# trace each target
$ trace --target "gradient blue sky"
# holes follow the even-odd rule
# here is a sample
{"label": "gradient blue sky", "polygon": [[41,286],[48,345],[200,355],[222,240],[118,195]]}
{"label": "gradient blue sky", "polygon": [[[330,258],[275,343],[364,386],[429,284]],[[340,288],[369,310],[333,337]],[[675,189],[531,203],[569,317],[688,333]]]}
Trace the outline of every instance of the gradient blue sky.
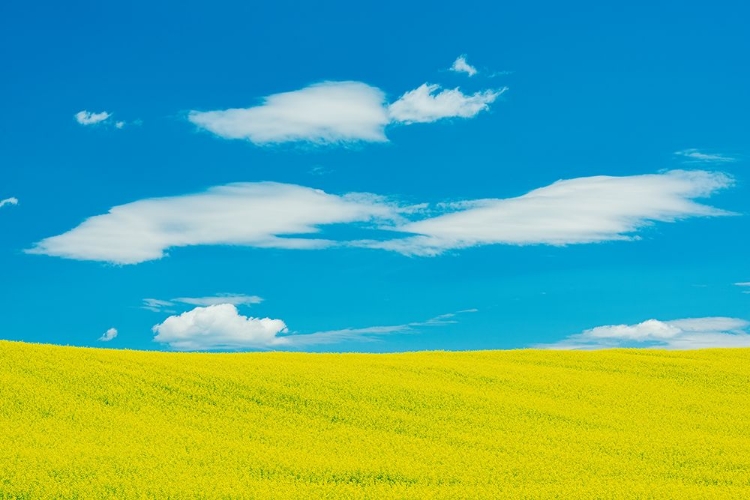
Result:
{"label": "gradient blue sky", "polygon": [[[630,2],[614,7],[601,2],[397,2],[126,2],[5,2],[0,5],[0,96],[0,200],[11,200],[0,207],[0,339],[140,349],[281,348],[344,351],[513,348],[553,344],[562,347],[637,345],[676,347],[748,345],[750,208],[748,164],[750,120],[749,8],[745,2]],[[280,214],[320,233],[269,230],[272,237],[328,240],[326,248],[296,249],[236,237],[263,224],[277,225]],[[190,196],[227,183],[254,183],[228,202],[220,192],[209,222]],[[281,115],[245,114],[227,125],[218,110],[263,106],[265,97],[292,91]],[[166,217],[154,231],[191,246],[163,244],[163,258],[135,258],[143,242],[156,237],[144,229],[153,216]],[[124,204],[126,214],[77,237],[80,223]],[[426,83],[442,86],[407,102],[411,114],[391,104]],[[317,222],[319,201],[296,202],[317,191],[322,189],[333,210]],[[508,201],[563,179],[549,202],[534,196]],[[339,221],[340,204],[356,204],[366,215]],[[74,116],[81,111],[112,114],[98,123],[82,124]],[[448,69],[461,54],[477,74]],[[326,82],[356,82],[354,95],[342,98],[341,87]],[[448,103],[434,97],[457,88]],[[118,333],[109,341],[100,340],[111,327]],[[369,211],[393,211],[383,220]],[[233,203],[248,204],[238,216]],[[609,229],[590,233],[599,222]]]}

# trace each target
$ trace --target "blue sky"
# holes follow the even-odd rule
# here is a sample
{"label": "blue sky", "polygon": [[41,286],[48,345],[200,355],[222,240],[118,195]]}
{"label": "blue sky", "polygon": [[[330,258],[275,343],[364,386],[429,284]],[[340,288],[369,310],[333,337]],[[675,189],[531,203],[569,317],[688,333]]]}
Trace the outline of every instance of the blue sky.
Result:
{"label": "blue sky", "polygon": [[695,347],[749,345],[750,296],[748,162],[750,121],[748,7],[743,2],[633,2],[615,7],[597,2],[463,2],[459,5],[331,2],[310,3],[189,2],[124,4],[4,2],[0,7],[0,90],[4,98],[0,129],[0,293],[3,339],[75,345],[164,350],[263,349],[382,352],[427,349],[500,349],[536,346],[579,348],[622,346]]}

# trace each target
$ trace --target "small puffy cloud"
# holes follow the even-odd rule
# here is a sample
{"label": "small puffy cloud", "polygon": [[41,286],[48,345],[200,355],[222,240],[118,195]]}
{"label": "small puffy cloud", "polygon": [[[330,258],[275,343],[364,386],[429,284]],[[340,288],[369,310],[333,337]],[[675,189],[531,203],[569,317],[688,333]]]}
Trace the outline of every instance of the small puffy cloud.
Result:
{"label": "small puffy cloud", "polygon": [[450,68],[450,71],[466,73],[469,77],[473,76],[478,73],[477,69],[473,66],[468,63],[465,55],[461,55],[455,60]]}
{"label": "small puffy cloud", "polygon": [[105,121],[110,118],[113,114],[106,112],[102,112],[96,113],[83,110],[73,115],[78,123],[85,126],[90,125],[94,125]]}
{"label": "small puffy cloud", "polygon": [[16,197],[11,197],[6,199],[0,200],[0,208],[6,205],[18,205],[19,201]]}
{"label": "small puffy cloud", "polygon": [[711,154],[702,152],[697,149],[692,148],[675,152],[674,154],[683,158],[686,162],[707,163],[726,163],[735,162],[737,159],[720,154]]}
{"label": "small puffy cloud", "polygon": [[441,119],[454,117],[467,118],[473,117],[482,111],[489,109],[489,105],[508,89],[504,88],[496,90],[487,90],[468,95],[463,94],[458,88],[442,90],[439,85],[425,83],[416,89],[406,92],[396,101],[389,106],[389,115],[393,121],[407,124],[433,122]]}
{"label": "small puffy cloud", "polygon": [[492,244],[528,245],[533,244],[562,245],[636,239],[636,231],[655,222],[671,222],[691,217],[709,217],[729,215],[729,213],[694,201],[731,185],[733,180],[725,174],[702,171],[672,171],[660,174],[619,177],[601,176],[563,180],[516,198],[475,200],[449,205],[457,211],[400,225],[393,229],[416,235],[399,239],[357,242],[356,245],[397,251],[409,255],[437,255],[447,250]]}
{"label": "small puffy cloud", "polygon": [[265,144],[304,141],[321,144],[356,142],[360,141],[377,142],[387,141],[383,131],[389,120],[384,106],[385,96],[381,90],[360,82],[344,81],[340,82],[325,82],[309,86],[300,90],[276,94],[266,97],[261,105],[255,107],[201,112],[192,110],[187,118],[194,124],[224,138],[233,139],[246,139],[256,144]]}
{"label": "small puffy cloud", "polygon": [[650,340],[663,340],[672,338],[679,334],[681,331],[678,327],[667,323],[652,319],[633,325],[619,325],[601,326],[588,330],[583,334],[586,338],[603,340],[607,339],[628,340],[639,342]]}
{"label": "small puffy cloud", "polygon": [[234,304],[216,304],[204,307],[199,307],[181,314],[172,316],[151,328],[155,334],[154,341],[167,345],[174,350],[188,351],[199,350],[281,349],[294,349],[317,345],[328,345],[349,341],[366,342],[373,341],[384,335],[412,332],[421,327],[434,327],[456,323],[455,317],[461,313],[476,312],[472,309],[438,316],[422,322],[414,322],[396,325],[341,329],[307,334],[290,333],[284,321],[277,319],[248,317],[240,314]]}
{"label": "small puffy cloud", "polygon": [[573,335],[555,344],[539,346],[556,349],[594,349],[624,347],[648,347],[672,349],[693,349],[719,347],[750,347],[750,335],[747,330],[750,323],[743,319],[724,317],[703,317],[664,321],[652,319],[634,325],[609,325],[601,326]]}
{"label": "small puffy cloud", "polygon": [[384,222],[399,219],[401,209],[384,198],[369,194],[353,193],[341,196],[328,194],[320,190],[295,185],[266,182],[232,184],[213,188],[204,193],[163,198],[146,199],[112,208],[109,213],[89,218],[77,227],[63,234],[42,240],[26,252],[82,260],[102,261],[120,264],[132,264],[163,258],[168,248],[201,245],[237,245],[268,248],[303,249],[321,249],[336,243],[328,240],[304,237],[317,233],[322,225]]}
{"label": "small puffy cloud", "polygon": [[136,120],[128,122],[122,120],[114,121],[111,120],[113,114],[108,112],[95,113],[84,110],[75,114],[74,117],[79,124],[86,126],[101,124],[118,129],[122,129],[126,126],[137,125],[141,125],[141,120]]}
{"label": "small puffy cloud", "polygon": [[110,341],[117,337],[118,333],[117,329],[113,328],[109,328],[99,339],[99,341],[106,342]]}
{"label": "small puffy cloud", "polygon": [[218,304],[205,307],[199,307],[175,316],[171,316],[161,323],[154,326],[152,330],[156,334],[154,338],[156,342],[167,344],[173,349],[178,350],[246,349],[251,348],[267,348],[285,343],[277,334],[288,331],[285,323],[278,319],[248,317],[239,314],[235,306],[231,304]]}

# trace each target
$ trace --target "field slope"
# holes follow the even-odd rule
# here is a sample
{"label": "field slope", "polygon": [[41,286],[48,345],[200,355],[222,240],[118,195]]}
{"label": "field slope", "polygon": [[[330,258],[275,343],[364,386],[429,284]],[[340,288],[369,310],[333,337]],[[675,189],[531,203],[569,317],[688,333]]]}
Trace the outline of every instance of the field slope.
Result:
{"label": "field slope", "polygon": [[733,349],[680,352],[625,350],[590,352],[519,351],[450,353],[436,352],[383,355],[268,353],[234,354],[186,354],[105,350],[0,342],[0,498],[473,498],[750,498],[750,350]]}

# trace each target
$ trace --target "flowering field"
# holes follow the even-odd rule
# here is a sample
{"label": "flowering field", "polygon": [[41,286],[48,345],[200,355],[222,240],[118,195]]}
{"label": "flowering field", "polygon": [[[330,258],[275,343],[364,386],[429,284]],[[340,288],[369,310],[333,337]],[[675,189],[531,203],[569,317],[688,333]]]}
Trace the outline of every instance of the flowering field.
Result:
{"label": "flowering field", "polygon": [[750,498],[750,350],[562,352],[531,350],[496,352],[432,352],[380,355],[270,353],[236,354],[190,354],[105,350],[0,342],[0,498],[473,498]]}

